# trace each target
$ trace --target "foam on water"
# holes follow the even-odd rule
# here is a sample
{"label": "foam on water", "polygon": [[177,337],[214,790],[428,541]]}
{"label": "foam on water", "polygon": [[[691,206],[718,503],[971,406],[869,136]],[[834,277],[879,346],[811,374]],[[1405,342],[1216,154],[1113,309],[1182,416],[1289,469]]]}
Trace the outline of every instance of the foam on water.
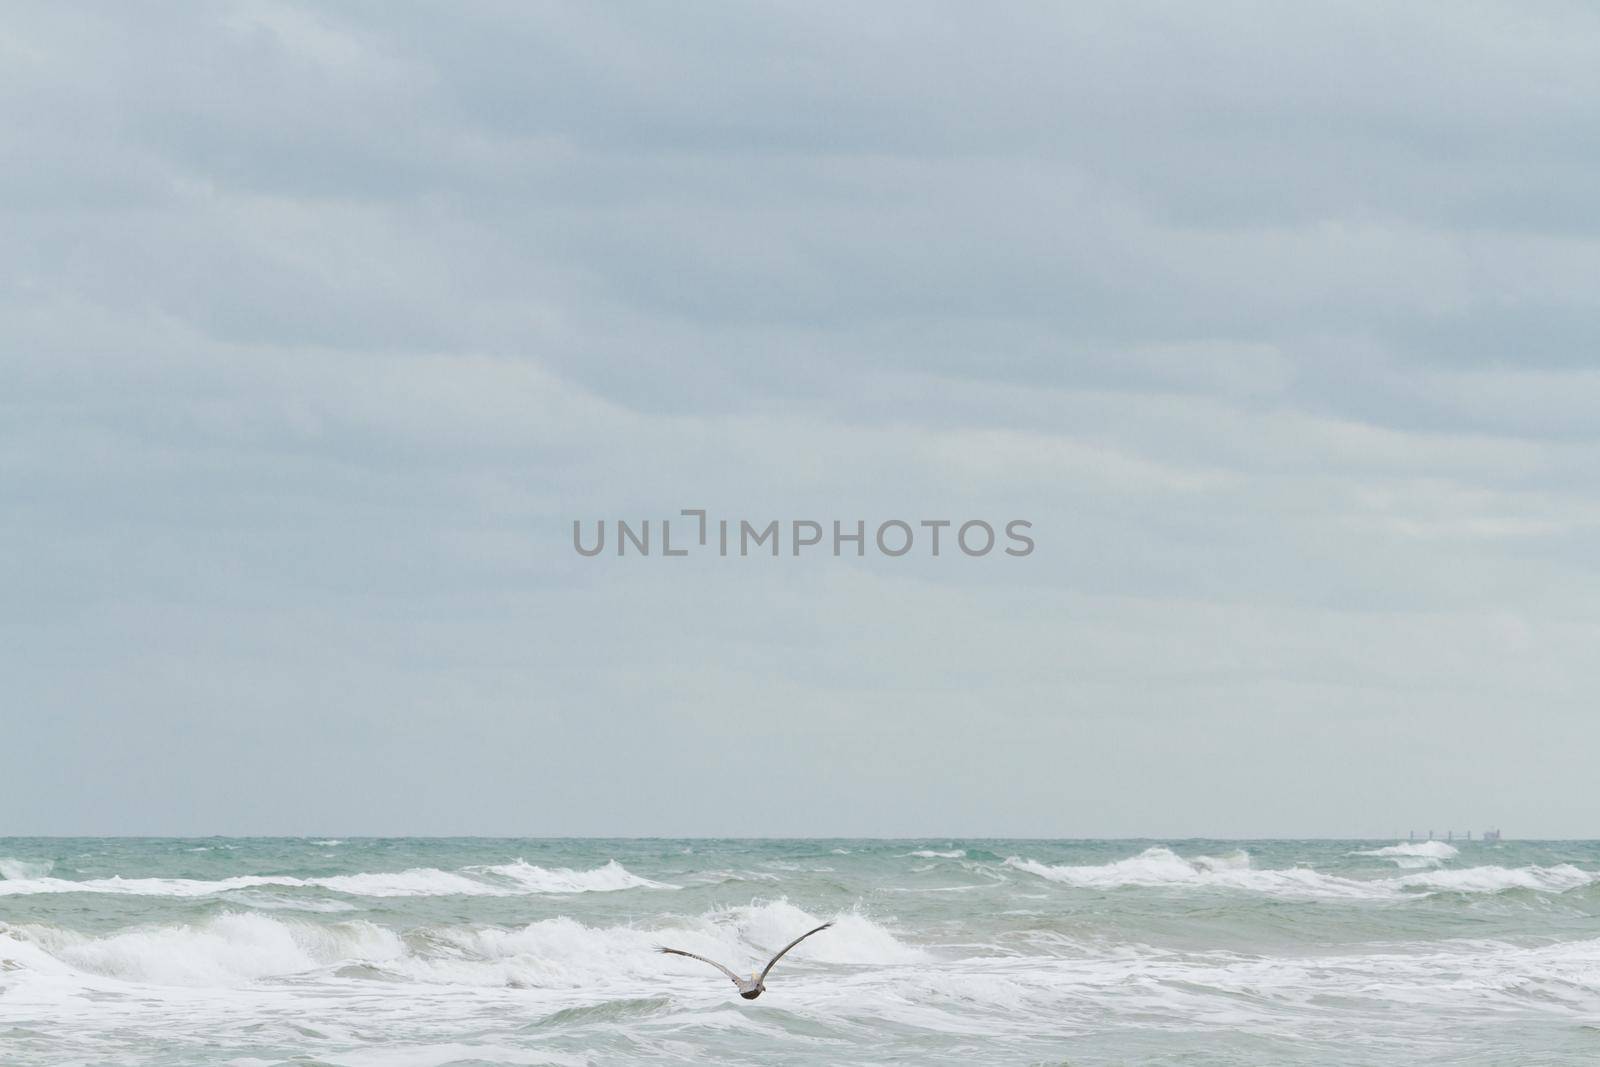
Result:
{"label": "foam on water", "polygon": [[[201,923],[144,926],[97,938],[38,923],[0,928],[0,933],[24,948],[9,956],[17,966],[63,973],[63,968],[132,982],[176,986],[235,986],[258,980],[303,974],[343,964],[364,964],[410,980],[432,984],[555,989],[602,988],[615,985],[618,979],[657,980],[673,972],[701,978],[716,974],[700,963],[660,954],[661,944],[688,949],[738,968],[757,970],[797,933],[824,921],[784,900],[722,910],[662,927],[591,927],[565,916],[541,920],[520,927],[454,926],[425,928],[404,935],[366,920],[319,923],[252,913],[225,913]],[[909,963],[927,958],[923,951],[903,944],[888,929],[858,912],[836,914],[827,937],[808,940],[784,958],[788,970],[814,962],[850,965]]]}
{"label": "foam on water", "polygon": [[[545,988],[584,988],[608,985],[621,978],[659,980],[663,974],[680,974],[695,980],[718,977],[705,964],[659,953],[661,945],[681,948],[717,960],[738,971],[759,970],[766,960],[798,933],[821,924],[822,919],[781,900],[708,913],[690,921],[654,928],[628,926],[595,928],[561,916],[512,930],[491,927],[434,931],[430,936],[455,951],[423,954],[405,962],[406,974],[432,981]],[[914,961],[925,957],[921,951],[901,943],[888,929],[857,913],[847,912],[833,917],[834,926],[825,937],[810,938],[785,958],[786,971],[810,961],[838,964],[882,964]]]}
{"label": "foam on water", "polygon": [[529,892],[542,893],[570,893],[619,890],[633,888],[676,889],[676,886],[639,877],[628,871],[614,859],[600,868],[584,871],[562,868],[553,870],[529,864],[520,859],[514,863],[469,869],[508,879]]}
{"label": "foam on water", "polygon": [[1524,889],[1552,893],[1562,893],[1592,885],[1598,876],[1567,864],[1556,866],[1512,868],[1485,866],[1448,870],[1437,870],[1397,877],[1387,883],[1405,888],[1468,893],[1493,893],[1508,890]]}
{"label": "foam on water", "polygon": [[1287,896],[1312,895],[1358,897],[1370,894],[1370,884],[1324,874],[1308,868],[1273,870],[1253,870],[1247,853],[1237,852],[1224,857],[1202,856],[1187,860],[1166,847],[1155,846],[1129,858],[1099,865],[1048,865],[1034,860],[1015,857],[1007,858],[1006,866],[1058,883],[1087,888],[1108,889],[1134,887],[1211,887],[1240,889]]}
{"label": "foam on water", "polygon": [[48,875],[53,868],[53,861],[29,861],[7,857],[0,857],[0,881],[19,881],[42,878]]}
{"label": "foam on water", "polygon": [[1205,856],[1186,859],[1159,845],[1128,859],[1093,866],[1051,865],[1011,856],[1005,865],[1057,883],[1085,888],[1108,889],[1139,887],[1203,887],[1238,890],[1288,898],[1311,897],[1384,900],[1424,890],[1488,894],[1517,888],[1559,893],[1593,884],[1597,875],[1571,866],[1509,868],[1490,866],[1435,871],[1375,879],[1325,874],[1308,867],[1254,870],[1243,852],[1222,858]]}
{"label": "foam on water", "polygon": [[321,924],[289,921],[252,913],[226,913],[203,923],[142,927],[96,938],[51,926],[25,925],[5,930],[12,939],[34,946],[72,969],[95,975],[157,985],[230,986],[274,976],[291,975],[347,960],[387,960],[403,954],[403,944],[396,934],[372,923],[361,921]]}
{"label": "foam on water", "polygon": [[473,867],[460,872],[428,868],[307,878],[284,876],[240,876],[214,880],[178,878],[124,878],[120,876],[81,880],[33,876],[0,881],[0,896],[60,893],[99,893],[144,896],[200,897],[262,887],[320,888],[352,896],[377,897],[438,896],[506,896],[527,894],[601,892],[637,888],[670,889],[677,887],[634,876],[614,860],[599,868],[582,872],[566,868],[550,870],[523,863]]}
{"label": "foam on water", "polygon": [[1395,845],[1369,850],[1355,851],[1353,855],[1380,857],[1389,859],[1402,868],[1416,868],[1442,864],[1458,856],[1460,850],[1447,842],[1432,840],[1421,842],[1402,842]]}
{"label": "foam on water", "polygon": [[[0,883],[0,1058],[10,1063],[267,1064],[297,1056],[327,1064],[440,1066],[455,1062],[968,1063],[979,1048],[993,1062],[1292,1064],[1541,1063],[1588,1067],[1593,1049],[1583,1025],[1600,1015],[1600,844],[1507,844],[1492,851],[1401,853],[1398,845],[1300,842],[1158,846],[1109,842],[569,842],[353,840],[335,851],[311,841],[237,841],[196,858],[186,842],[0,843],[0,854],[28,864]],[[739,1001],[726,977],[701,962],[656,951],[669,944],[751,974],[793,937],[831,918],[834,927],[801,943],[776,969],[760,1001]],[[1426,860],[1427,868],[1393,870],[1394,859]],[[1460,863],[1490,854],[1504,865]]]}

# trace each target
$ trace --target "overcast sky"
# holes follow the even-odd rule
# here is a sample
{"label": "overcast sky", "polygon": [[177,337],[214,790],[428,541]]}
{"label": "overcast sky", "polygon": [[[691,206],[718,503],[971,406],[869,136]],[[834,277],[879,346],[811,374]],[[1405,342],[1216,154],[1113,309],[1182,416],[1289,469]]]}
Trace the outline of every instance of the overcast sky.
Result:
{"label": "overcast sky", "polygon": [[[1600,836],[1594,762],[1600,735],[1600,11],[1579,5],[541,5],[15,4],[0,27],[0,833],[135,833],[1345,836],[1502,825],[1509,836]],[[583,558],[571,549],[572,520],[673,517],[686,507],[737,520],[1029,519],[1031,556],[801,557]]]}

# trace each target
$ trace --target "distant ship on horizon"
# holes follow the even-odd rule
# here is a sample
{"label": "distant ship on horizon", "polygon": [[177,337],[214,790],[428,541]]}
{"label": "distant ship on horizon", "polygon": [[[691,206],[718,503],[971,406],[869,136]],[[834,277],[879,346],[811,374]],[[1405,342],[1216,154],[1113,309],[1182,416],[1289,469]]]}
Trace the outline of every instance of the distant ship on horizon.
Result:
{"label": "distant ship on horizon", "polygon": [[[1499,843],[1501,839],[1501,831],[1496,829],[1482,831],[1480,839],[1483,843]],[[1423,840],[1432,841],[1437,839],[1452,843],[1455,839],[1453,831],[1447,830],[1444,838],[1436,838],[1434,831],[1430,829]],[[1419,839],[1416,830],[1409,831],[1407,840],[1413,842]],[[1469,842],[1473,840],[1472,831],[1466,831],[1464,840]]]}

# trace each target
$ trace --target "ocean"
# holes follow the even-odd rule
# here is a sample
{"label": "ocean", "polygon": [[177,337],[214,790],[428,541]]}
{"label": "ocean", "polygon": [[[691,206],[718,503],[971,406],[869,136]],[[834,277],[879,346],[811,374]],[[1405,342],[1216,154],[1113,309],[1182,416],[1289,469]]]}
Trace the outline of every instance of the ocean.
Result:
{"label": "ocean", "polygon": [[[447,1064],[1377,1064],[1592,1064],[1600,1061],[1600,843],[1291,841],[211,839],[0,839],[0,1064],[443,1066]],[[836,925],[804,942],[774,968],[762,998],[748,1002],[711,966],[654,950],[678,946],[749,974],[792,937],[830,918]]]}

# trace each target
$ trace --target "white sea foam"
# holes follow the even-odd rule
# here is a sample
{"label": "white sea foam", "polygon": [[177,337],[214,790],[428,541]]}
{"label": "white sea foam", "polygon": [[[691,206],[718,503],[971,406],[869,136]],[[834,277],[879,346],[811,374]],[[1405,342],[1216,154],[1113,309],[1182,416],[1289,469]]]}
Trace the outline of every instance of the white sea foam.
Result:
{"label": "white sea foam", "polygon": [[1359,851],[1353,854],[1360,855],[1390,857],[1397,856],[1431,858],[1445,860],[1459,856],[1459,849],[1447,842],[1434,840],[1419,842],[1404,842],[1376,849]]}
{"label": "white sea foam", "polygon": [[[1275,846],[1265,854],[1303,857],[1322,869],[1233,852],[1183,856],[1184,846],[1110,853],[1067,844],[1049,856],[1096,856],[1065,863],[920,857],[912,864],[877,862],[905,846],[884,843],[819,878],[807,863],[761,891],[791,895],[733,906],[691,905],[704,897],[747,900],[751,886],[715,885],[758,861],[743,843],[671,880],[699,889],[660,893],[588,849],[567,851],[576,868],[498,862],[344,874],[373,899],[322,887],[326,851],[292,881],[240,865],[258,878],[206,881],[124,879],[102,897],[0,899],[0,1015],[29,1022],[14,1035],[19,1062],[215,1062],[260,1067],[291,1047],[308,1060],[351,1067],[436,1067],[460,1061],[521,1062],[549,1043],[608,1061],[959,1061],[981,1046],[1020,1061],[1122,1061],[1131,1049],[1178,1058],[1225,1031],[1238,1062],[1459,1062],[1485,1056],[1507,1062],[1568,1062],[1573,1030],[1600,1015],[1600,941],[1584,931],[1600,852],[1580,843],[1525,851],[1545,866],[1400,869],[1338,855],[1350,846]],[[702,954],[749,974],[796,935],[829,917],[835,927],[804,942],[776,968],[769,997],[749,1007],[712,967],[654,951],[662,943]],[[441,874],[490,887],[491,895],[438,895]],[[879,908],[832,913],[817,901],[837,899],[838,888]],[[165,842],[129,874],[168,870],[174,850]],[[452,843],[413,855],[461,855]],[[1328,908],[1323,901],[1346,898],[1364,906]],[[154,889],[172,900],[120,895]]]}
{"label": "white sea foam", "polygon": [[[805,942],[802,947],[809,958],[835,964],[891,964],[913,962],[927,957],[924,950],[905,944],[885,926],[856,911],[846,911],[832,916],[833,928]],[[817,925],[820,919],[782,899],[729,910],[712,916],[712,925],[720,927],[731,925],[742,943],[770,951],[787,942],[798,932]]]}
{"label": "white sea foam", "polygon": [[1380,857],[1389,859],[1402,868],[1416,868],[1439,865],[1459,855],[1459,850],[1447,842],[1431,840],[1422,842],[1404,842],[1376,849],[1356,851],[1353,855]]}
{"label": "white sea foam", "polygon": [[344,899],[312,896],[279,891],[270,887],[240,890],[230,893],[227,898],[230,905],[239,905],[261,910],[283,910],[325,914],[353,912],[361,910],[360,904]]}
{"label": "white sea foam", "polygon": [[1484,866],[1451,870],[1436,870],[1397,877],[1388,881],[1406,888],[1456,892],[1491,893],[1514,889],[1526,889],[1560,893],[1586,886],[1596,881],[1599,876],[1567,864],[1551,867],[1536,867],[1508,868],[1496,866]]}
{"label": "white sea foam", "polygon": [[323,924],[290,921],[249,913],[226,913],[202,923],[140,927],[96,938],[48,926],[28,925],[12,928],[11,935],[78,971],[111,978],[160,985],[229,986],[275,976],[294,974],[345,961],[384,961],[403,955],[404,945],[394,932],[366,921]]}
{"label": "white sea foam", "polygon": [[[622,979],[657,981],[676,972],[706,977],[705,965],[658,953],[661,944],[683,947],[740,968],[757,967],[799,932],[820,924],[821,919],[782,900],[720,911],[657,929],[630,926],[592,927],[563,916],[512,929],[492,926],[453,926],[423,929],[403,938],[393,930],[364,920],[324,923],[251,913],[226,913],[203,922],[136,927],[97,938],[42,924],[0,928],[0,957],[20,967],[55,973],[74,972],[152,985],[229,986],[307,973],[345,964],[368,964],[397,977],[432,984],[555,989],[601,988]],[[835,916],[833,929],[807,941],[785,958],[789,965],[914,963],[927,957],[866,916],[850,911]]]}
{"label": "white sea foam", "polygon": [[1591,884],[1600,876],[1571,866],[1510,868],[1491,866],[1435,871],[1376,879],[1362,879],[1322,873],[1306,867],[1258,870],[1250,867],[1247,856],[1184,858],[1159,845],[1130,858],[1101,865],[1077,866],[1053,866],[1012,856],[1005,865],[1062,884],[1087,888],[1190,886],[1243,890],[1284,897],[1315,897],[1361,899],[1390,899],[1425,891],[1493,893],[1513,889],[1530,889],[1557,893]]}
{"label": "white sea foam", "polygon": [[1247,852],[1241,849],[1219,857],[1215,857],[1203,855],[1195,857],[1189,861],[1199,869],[1213,872],[1250,870],[1251,860]]}
{"label": "white sea foam", "polygon": [[361,897],[496,896],[607,891],[635,888],[671,889],[677,887],[637,877],[613,860],[595,870],[547,869],[520,862],[505,865],[469,868],[460,873],[427,868],[307,878],[284,876],[243,876],[213,880],[170,878],[105,878],[80,881],[47,877],[0,880],[0,896],[57,893],[99,893],[148,896],[198,897],[264,887],[318,888]]}
{"label": "white sea foam", "polygon": [[49,874],[53,867],[53,862],[46,860],[39,861],[18,859],[9,857],[0,857],[0,880],[16,881],[41,878]]}
{"label": "white sea foam", "polygon": [[[704,1063],[731,1041],[739,1059],[760,1059],[775,1041],[797,1060],[878,1060],[884,1031],[903,1028],[914,1035],[922,1062],[954,1062],[978,1042],[1036,1041],[1042,1054],[1108,1031],[1115,1060],[1134,1042],[1174,1034],[1179,1051],[1224,1029],[1264,1046],[1281,1039],[1286,1054],[1309,1043],[1346,1061],[1397,1063],[1489,1014],[1524,1035],[1545,1024],[1561,1039],[1600,1005],[1600,939],[1528,947],[1484,940],[1306,955],[1171,950],[1135,943],[1025,956],[987,950],[922,954],[901,945],[887,962],[864,968],[832,964],[824,957],[825,934],[807,941],[781,966],[771,997],[752,1011],[733,998],[725,978],[696,961],[656,954],[658,940],[701,952],[744,971],[758,967],[776,944],[749,942],[765,921],[781,926],[780,942],[819,917],[779,902],[673,919],[661,928],[595,927],[555,918],[516,929],[443,927],[399,941],[391,931],[354,922],[317,932],[257,916],[227,916],[195,927],[163,926],[97,938],[0,928],[0,956],[20,969],[0,972],[0,987],[39,978],[19,999],[29,1012],[51,1007],[76,1045],[102,1038],[106,1049],[125,1047],[132,1032],[245,1067],[269,1062],[243,1053],[288,1040],[321,1063],[394,1067],[473,1061],[516,1062],[493,1050],[534,1048],[528,1037],[546,1026],[620,1061],[666,1056]],[[1482,1035],[1470,1033],[1442,1053],[1452,1062],[1470,1058]],[[879,956],[878,948],[857,943],[841,954]],[[37,938],[75,960],[69,965],[27,938]],[[381,976],[394,984],[359,989],[363,978]],[[1509,1053],[1516,1062],[1560,1059]],[[847,1045],[858,1032],[869,1044]]]}
{"label": "white sea foam", "polygon": [[503,887],[491,885],[462,873],[444,871],[434,868],[415,868],[397,872],[362,873],[307,879],[297,884],[319,887],[354,896],[377,897],[445,896],[484,896],[507,895]]}
{"label": "white sea foam", "polygon": [[264,887],[302,888],[317,887],[358,896],[505,895],[503,890],[460,875],[434,869],[415,869],[401,872],[348,875],[309,879],[284,876],[243,876],[212,880],[173,878],[123,878],[119,876],[79,881],[55,878],[42,878],[0,883],[0,895],[22,895],[56,893],[94,893],[141,896],[198,897]]}
{"label": "white sea foam", "polygon": [[488,873],[510,880],[530,893],[575,893],[599,891],[611,891],[634,888],[675,889],[679,887],[633,875],[614,859],[596,869],[580,871],[568,868],[549,869],[529,864],[520,859],[514,863],[478,868],[468,868],[472,871]]}
{"label": "white sea foam", "polygon": [[1247,853],[1241,851],[1222,857],[1203,856],[1187,859],[1164,847],[1150,847],[1136,856],[1100,865],[1052,866],[1034,860],[1010,857],[1005,865],[1057,882],[1089,888],[1150,887],[1174,885],[1212,885],[1288,892],[1329,891],[1341,889],[1357,892],[1350,880],[1328,876],[1307,868],[1276,870],[1253,870]]}
{"label": "white sea foam", "polygon": [[[819,925],[822,919],[781,900],[709,913],[694,920],[651,930],[632,926],[590,927],[566,916],[543,920],[518,929],[453,927],[429,932],[425,937],[443,949],[415,954],[394,967],[409,977],[452,984],[549,988],[577,988],[605,984],[620,978],[655,978],[672,973],[705,977],[705,964],[659,953],[658,946],[669,945],[716,959],[737,970],[758,967],[799,932]],[[902,943],[889,929],[858,913],[846,912],[833,917],[834,926],[824,934],[807,940],[784,960],[791,963],[886,964],[914,962],[925,958],[924,951]]]}
{"label": "white sea foam", "polygon": [[908,856],[922,858],[943,858],[950,859],[963,858],[966,854],[964,850],[939,851],[935,850],[917,850],[907,854]]}

